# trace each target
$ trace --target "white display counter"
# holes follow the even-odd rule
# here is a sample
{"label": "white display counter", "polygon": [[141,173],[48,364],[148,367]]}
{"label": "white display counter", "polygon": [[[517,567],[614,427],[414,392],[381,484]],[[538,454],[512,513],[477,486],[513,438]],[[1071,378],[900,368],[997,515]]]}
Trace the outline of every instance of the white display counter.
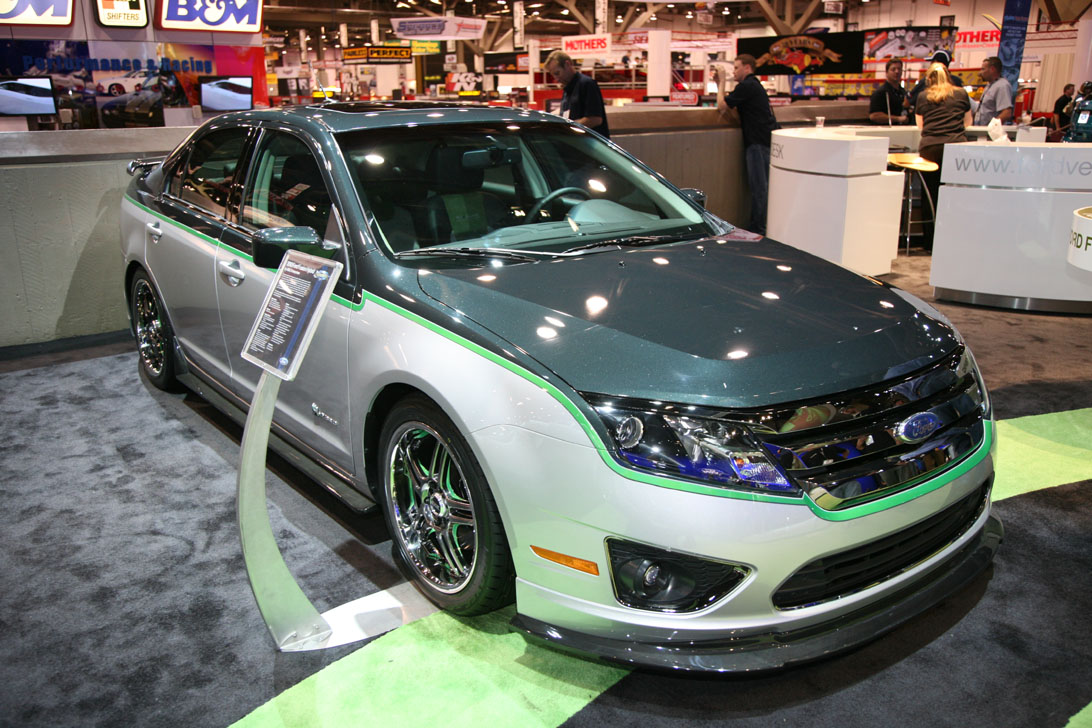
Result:
{"label": "white display counter", "polygon": [[864,274],[877,275],[891,272],[891,262],[897,255],[903,180],[902,172],[887,172],[888,139],[884,137],[854,136],[851,131],[841,132],[840,128],[805,128],[774,130],[772,137],[767,229],[767,236]]}
{"label": "white display counter", "polygon": [[[1003,125],[1002,128],[1011,139],[1021,143],[1030,142],[1046,142],[1047,127],[1039,125],[1035,126],[1017,125]],[[988,126],[971,126],[966,128],[965,133],[969,141],[989,141]]]}
{"label": "white display counter", "polygon": [[1027,143],[1000,145],[968,142],[945,147],[930,279],[938,299],[1024,310],[1082,313],[1092,313],[1092,273],[1066,263],[1074,210],[1092,204],[1092,144]]}
{"label": "white display counter", "polygon": [[918,151],[921,134],[920,130],[914,125],[846,125],[835,128],[838,133],[849,134],[856,136],[886,137],[889,142],[889,147],[903,148],[908,152],[914,152]]}

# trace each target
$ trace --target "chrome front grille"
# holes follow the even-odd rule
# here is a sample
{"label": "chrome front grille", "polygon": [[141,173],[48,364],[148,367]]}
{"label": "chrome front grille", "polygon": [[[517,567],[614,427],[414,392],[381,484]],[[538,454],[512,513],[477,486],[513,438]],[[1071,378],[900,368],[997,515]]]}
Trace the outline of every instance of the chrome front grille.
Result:
{"label": "chrome front grille", "polygon": [[942,361],[899,380],[825,401],[807,403],[791,409],[753,413],[746,423],[785,472],[824,509],[837,510],[905,488],[961,459],[983,442],[987,399],[969,357],[959,350]]}

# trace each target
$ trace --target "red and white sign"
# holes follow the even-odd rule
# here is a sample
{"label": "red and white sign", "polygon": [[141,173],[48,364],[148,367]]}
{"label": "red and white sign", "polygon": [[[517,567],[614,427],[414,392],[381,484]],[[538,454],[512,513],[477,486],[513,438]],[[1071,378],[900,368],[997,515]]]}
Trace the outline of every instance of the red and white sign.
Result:
{"label": "red and white sign", "polygon": [[672,90],[669,97],[671,103],[686,106],[697,106],[700,99],[698,92],[694,91],[682,91]]}
{"label": "red and white sign", "polygon": [[605,57],[611,53],[611,37],[610,33],[600,34],[570,36],[562,38],[562,51],[574,58]]}
{"label": "red and white sign", "polygon": [[975,29],[958,30],[955,49],[958,52],[978,50],[997,52],[1002,32],[998,28],[989,28]]}
{"label": "red and white sign", "polygon": [[485,19],[450,16],[446,17],[412,18],[392,18],[391,22],[395,36],[401,39],[436,40],[462,40],[479,39],[483,37],[487,22]]}

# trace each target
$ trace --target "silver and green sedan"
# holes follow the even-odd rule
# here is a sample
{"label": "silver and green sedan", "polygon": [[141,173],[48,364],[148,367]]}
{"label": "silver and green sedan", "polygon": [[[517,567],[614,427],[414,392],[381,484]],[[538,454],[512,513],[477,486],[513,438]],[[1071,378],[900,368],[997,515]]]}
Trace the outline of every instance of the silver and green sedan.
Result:
{"label": "silver and green sedan", "polygon": [[222,115],[202,126],[164,160],[137,161],[121,210],[126,289],[143,375],[157,387],[187,386],[236,417],[248,409],[261,371],[239,356],[275,271],[288,247],[335,258],[345,266],[297,377],[280,388],[272,445],[355,509],[382,508],[397,558],[428,599],[457,614],[475,615],[515,602],[514,626],[535,639],[620,662],[696,671],[756,671],[824,657],[873,639],[963,587],[987,568],[1003,534],[990,506],[994,441],[990,402],[970,350],[944,316],[914,296],[730,225],[703,209],[701,192],[677,187],[612,143],[567,120],[532,111],[436,103],[343,103]]}

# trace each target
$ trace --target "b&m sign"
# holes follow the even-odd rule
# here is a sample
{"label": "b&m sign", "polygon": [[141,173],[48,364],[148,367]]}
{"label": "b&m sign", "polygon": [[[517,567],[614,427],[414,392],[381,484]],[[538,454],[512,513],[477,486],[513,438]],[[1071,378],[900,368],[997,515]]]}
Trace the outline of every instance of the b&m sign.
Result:
{"label": "b&m sign", "polygon": [[32,26],[67,26],[72,24],[74,15],[73,3],[77,0],[0,0],[0,24]]}
{"label": "b&m sign", "polygon": [[259,33],[262,29],[262,0],[162,0],[157,3],[156,26],[166,30],[179,30],[248,33]]}

